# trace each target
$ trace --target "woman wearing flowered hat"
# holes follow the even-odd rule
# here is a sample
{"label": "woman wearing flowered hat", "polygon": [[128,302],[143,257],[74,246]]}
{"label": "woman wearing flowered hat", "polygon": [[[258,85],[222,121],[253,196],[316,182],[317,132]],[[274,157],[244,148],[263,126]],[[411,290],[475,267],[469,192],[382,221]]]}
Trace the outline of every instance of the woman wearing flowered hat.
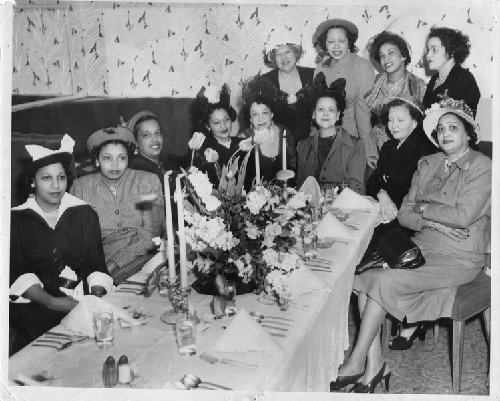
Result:
{"label": "woman wearing flowered hat", "polygon": [[296,65],[304,53],[301,46],[301,37],[295,30],[285,27],[281,29],[273,29],[270,33],[267,41],[264,46],[265,55],[268,61],[277,67],[261,77],[268,79],[276,89],[273,107],[274,111],[274,121],[285,125],[291,129],[295,143],[310,135],[311,127],[309,112],[310,107],[308,87],[312,84],[314,69],[309,67],[301,67]]}
{"label": "woman wearing flowered hat", "polygon": [[[354,277],[353,289],[357,292],[362,320],[356,344],[350,356],[340,368],[337,380],[331,383],[331,389],[338,389],[360,381],[354,388],[354,392],[372,392],[379,382],[389,383],[390,374],[382,356],[378,334],[387,312],[401,321],[405,318],[409,324],[421,321],[433,321],[441,317],[450,317],[458,286],[470,282],[481,272],[490,240],[491,194],[491,159],[470,148],[479,138],[479,130],[469,107],[462,101],[446,99],[429,109],[423,124],[425,132],[442,151],[422,158],[414,175],[409,193],[405,197],[397,217],[401,225],[416,231],[413,241],[421,250],[427,263],[416,269],[373,269]],[[402,333],[391,343],[399,349],[409,348],[416,337],[425,338],[425,327],[420,325],[407,330],[414,333]]]}
{"label": "woman wearing flowered hat", "polygon": [[219,183],[219,179],[217,168],[221,168],[226,165],[233,154],[238,151],[241,139],[233,136],[231,136],[233,124],[237,117],[237,113],[230,103],[230,90],[228,85],[225,84],[221,87],[213,85],[201,88],[196,100],[198,132],[195,132],[189,143],[189,147],[194,152],[193,165],[207,174],[211,183],[217,188]]}
{"label": "woman wearing flowered hat", "polygon": [[20,349],[58,324],[62,319],[78,302],[84,294],[103,295],[112,288],[112,278],[107,274],[98,216],[88,204],[66,192],[72,181],[72,175],[70,166],[74,141],[66,134],[62,139],[60,149],[55,151],[36,145],[29,145],[25,147],[33,160],[23,170],[23,183],[29,196],[25,203],[12,209],[11,214],[10,259],[10,303],[9,314],[17,332],[10,352],[16,352]]}
{"label": "woman wearing flowered hat", "polygon": [[384,143],[380,152],[380,156],[377,167],[367,180],[366,189],[366,194],[378,200],[380,204],[380,220],[383,222],[376,227],[369,245],[365,253],[365,257],[358,267],[357,273],[359,274],[369,267],[373,252],[375,251],[380,237],[389,230],[397,227],[405,231],[408,236],[412,235],[413,231],[407,228],[402,228],[396,217],[404,197],[410,189],[412,178],[420,158],[437,152],[438,150],[425,135],[421,124],[424,118],[424,113],[422,105],[418,100],[408,95],[401,94],[396,96],[385,98],[382,105],[381,116],[382,121],[391,134],[391,139]]}
{"label": "woman wearing flowered hat", "polygon": [[374,68],[368,60],[355,54],[357,50],[355,43],[358,37],[358,29],[352,22],[336,18],[325,21],[318,26],[313,36],[313,44],[320,47],[327,56],[316,68],[315,73],[323,72],[328,86],[338,78],[344,78],[346,82],[346,108],[344,114],[342,126],[350,136],[362,138],[367,156],[366,162],[370,168],[375,168],[378,156],[378,152],[370,137],[371,127],[371,111],[363,96],[373,88],[374,80]]}
{"label": "woman wearing flowered hat", "polygon": [[386,98],[400,95],[401,94],[411,96],[421,103],[427,86],[426,82],[407,70],[407,66],[411,61],[411,50],[409,45],[403,37],[395,33],[384,31],[370,40],[367,47],[374,62],[381,67],[384,71],[375,78],[374,88],[365,95],[366,102],[371,109],[372,117],[372,126],[371,137],[379,152],[384,143],[390,139],[386,130],[386,126],[382,120],[382,115],[383,105]]}
{"label": "woman wearing flowered hat", "polygon": [[318,129],[316,133],[300,141],[297,147],[298,158],[297,179],[297,185],[300,186],[309,175],[315,177],[319,183],[327,183],[348,181],[351,189],[360,194],[365,194],[364,179],[366,164],[365,148],[361,139],[350,136],[342,127],[343,115],[346,105],[345,79],[341,78],[335,81],[331,85],[327,86],[324,75],[321,71],[315,78],[311,97],[314,107],[312,114],[312,118]]}
{"label": "woman wearing flowered hat", "polygon": [[[87,139],[87,148],[99,172],[81,177],[74,181],[71,193],[90,204],[98,213],[100,222],[107,268],[116,283],[123,281],[141,269],[146,262],[154,255],[155,245],[151,239],[161,234],[164,217],[164,205],[161,184],[157,176],[149,172],[129,169],[128,164],[133,155],[136,145],[132,132],[126,127],[118,126],[97,131]],[[141,196],[156,194],[155,201],[143,202]]]}
{"label": "woman wearing flowered hat", "polygon": [[148,110],[144,110],[137,113],[128,121],[127,126],[133,133],[137,144],[137,148],[136,153],[129,164],[129,168],[146,171],[157,175],[163,185],[163,179],[165,172],[170,170],[179,171],[179,162],[173,160],[172,156],[162,152],[164,140],[159,119],[154,113]]}
{"label": "woman wearing flowered hat", "polygon": [[432,27],[428,36],[425,56],[430,69],[437,72],[431,78],[427,86],[423,101],[423,105],[427,109],[433,104],[439,102],[444,94],[454,99],[462,99],[472,111],[475,116],[480,98],[480,91],[473,75],[469,70],[462,67],[461,65],[470,54],[470,46],[469,37],[458,30],[444,27]]}

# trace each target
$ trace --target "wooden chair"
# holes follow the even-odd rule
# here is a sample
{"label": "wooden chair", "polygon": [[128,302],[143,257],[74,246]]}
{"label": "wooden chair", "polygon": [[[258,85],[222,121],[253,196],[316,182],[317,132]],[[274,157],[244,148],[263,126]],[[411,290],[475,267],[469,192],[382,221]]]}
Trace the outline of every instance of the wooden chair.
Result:
{"label": "wooden chair", "polygon": [[[451,318],[453,320],[452,351],[452,383],[454,392],[459,394],[461,387],[461,380],[463,360],[465,325],[466,320],[482,312],[484,320],[488,345],[490,341],[491,313],[491,277],[482,271],[472,282],[459,286],[457,292],[453,307]],[[383,353],[388,349],[390,340],[391,324],[391,320],[388,316],[383,323],[381,337]],[[491,267],[491,255],[487,254],[486,268]],[[437,337],[438,331],[435,326],[434,336]]]}

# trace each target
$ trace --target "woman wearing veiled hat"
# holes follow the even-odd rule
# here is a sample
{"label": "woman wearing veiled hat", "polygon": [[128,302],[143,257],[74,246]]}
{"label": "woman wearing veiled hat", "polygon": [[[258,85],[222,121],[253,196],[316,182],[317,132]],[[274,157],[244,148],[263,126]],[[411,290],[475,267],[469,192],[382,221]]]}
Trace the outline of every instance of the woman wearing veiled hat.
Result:
{"label": "woman wearing veiled hat", "polygon": [[[225,84],[221,87],[213,85],[202,88],[198,94],[196,101],[198,130],[194,135],[190,142],[190,147],[194,152],[193,165],[206,173],[211,183],[217,188],[219,184],[219,178],[216,165],[220,168],[227,164],[232,155],[238,151],[241,139],[230,135],[232,132],[232,125],[238,115],[230,103],[230,92],[228,84]],[[196,144],[201,140],[201,145]]]}
{"label": "woman wearing veiled hat", "polygon": [[262,76],[263,79],[268,79],[276,89],[275,98],[273,104],[275,122],[285,125],[291,129],[295,143],[309,135],[311,130],[311,124],[309,116],[310,105],[308,88],[312,84],[314,69],[309,67],[301,67],[296,65],[303,54],[300,35],[293,30],[285,27],[284,29],[272,29],[264,46],[264,50],[267,60],[277,67]]}
{"label": "woman wearing veiled hat", "polygon": [[351,189],[360,194],[365,194],[364,180],[366,161],[365,148],[361,139],[350,136],[342,126],[343,115],[346,105],[345,79],[340,78],[327,86],[324,75],[321,71],[315,78],[311,96],[313,105],[312,118],[318,129],[316,133],[300,141],[297,147],[298,160],[297,177],[297,185],[300,186],[309,175],[315,177],[319,183],[326,183],[348,181]]}
{"label": "woman wearing veiled hat", "polygon": [[[116,283],[120,283],[141,269],[146,262],[154,255],[155,245],[152,240],[161,234],[164,217],[164,204],[161,183],[157,176],[148,172],[128,168],[128,164],[133,155],[136,146],[134,136],[128,128],[119,126],[100,130],[92,134],[87,141],[87,147],[99,172],[81,177],[74,181],[71,193],[90,204],[98,213],[100,222],[107,268]],[[153,194],[155,199],[146,201],[141,197]]]}
{"label": "woman wearing veiled hat", "polygon": [[373,88],[374,80],[374,68],[368,60],[355,54],[357,50],[355,43],[358,37],[358,29],[352,22],[336,18],[325,21],[318,26],[313,37],[313,44],[320,47],[327,56],[316,68],[315,76],[321,72],[325,74],[327,86],[339,78],[344,78],[346,82],[346,108],[344,114],[342,126],[350,136],[362,139],[365,147],[366,159],[365,163],[371,168],[375,168],[378,155],[377,150],[370,137],[371,127],[371,111],[363,96]]}
{"label": "woman wearing veiled hat", "polygon": [[[358,303],[362,319],[356,343],[351,354],[339,369],[337,380],[330,383],[331,390],[339,390],[350,384],[354,384],[353,392],[373,393],[376,386],[381,382],[387,389],[391,373],[383,358],[378,334],[387,313],[401,321],[406,319],[409,324],[451,316],[458,286],[473,281],[484,266],[490,240],[491,210],[491,180],[492,168],[491,159],[470,147],[479,140],[479,131],[471,110],[463,100],[459,101],[447,98],[427,110],[423,125],[426,134],[435,145],[440,147],[442,151],[422,158],[413,177],[411,187],[404,199],[397,217],[401,225],[417,232],[411,239],[420,248],[426,264],[414,269],[373,269],[354,277],[353,290],[358,293]],[[413,333],[401,334],[391,344],[399,349],[409,348],[416,337],[425,338],[425,325],[421,323],[412,329]]]}
{"label": "woman wearing veiled hat", "polygon": [[397,96],[402,94],[411,96],[421,103],[427,86],[424,80],[416,76],[407,70],[406,66],[411,62],[411,50],[409,45],[403,37],[389,31],[384,31],[370,40],[367,47],[372,58],[385,71],[375,77],[375,83],[373,89],[366,93],[365,98],[368,105],[371,109],[372,117],[372,123],[371,138],[379,152],[384,143],[390,138],[386,130],[386,126],[382,120],[383,106],[386,98]]}
{"label": "woman wearing veiled hat", "polygon": [[29,196],[25,203],[12,209],[11,215],[10,262],[9,312],[17,334],[10,353],[16,352],[58,324],[62,319],[78,302],[84,294],[103,295],[112,288],[112,278],[107,274],[98,215],[88,204],[66,192],[72,181],[70,166],[74,141],[66,134],[61,141],[61,149],[54,151],[35,145],[27,145],[26,149],[33,159],[23,170],[23,183]]}

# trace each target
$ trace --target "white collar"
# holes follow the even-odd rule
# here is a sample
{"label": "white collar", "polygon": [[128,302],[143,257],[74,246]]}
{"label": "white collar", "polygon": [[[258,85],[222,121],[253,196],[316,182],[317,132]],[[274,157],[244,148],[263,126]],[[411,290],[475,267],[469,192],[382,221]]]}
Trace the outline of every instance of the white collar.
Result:
{"label": "white collar", "polygon": [[[68,193],[65,193],[62,198],[57,217],[56,226],[60,217],[66,210],[72,207],[83,205],[87,205],[87,203],[80,199]],[[50,225],[45,216],[45,214],[39,205],[34,198],[28,198],[26,202],[19,206],[13,208],[10,210],[24,210],[31,209],[42,217],[47,223],[50,227]]]}

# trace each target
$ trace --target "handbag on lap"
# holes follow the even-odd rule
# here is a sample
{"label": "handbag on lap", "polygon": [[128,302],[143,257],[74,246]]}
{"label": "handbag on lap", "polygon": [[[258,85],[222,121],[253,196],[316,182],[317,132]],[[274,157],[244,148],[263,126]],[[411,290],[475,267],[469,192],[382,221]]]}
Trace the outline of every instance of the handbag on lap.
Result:
{"label": "handbag on lap", "polygon": [[398,228],[393,228],[380,237],[377,247],[377,254],[393,269],[415,269],[426,263],[419,247]]}

